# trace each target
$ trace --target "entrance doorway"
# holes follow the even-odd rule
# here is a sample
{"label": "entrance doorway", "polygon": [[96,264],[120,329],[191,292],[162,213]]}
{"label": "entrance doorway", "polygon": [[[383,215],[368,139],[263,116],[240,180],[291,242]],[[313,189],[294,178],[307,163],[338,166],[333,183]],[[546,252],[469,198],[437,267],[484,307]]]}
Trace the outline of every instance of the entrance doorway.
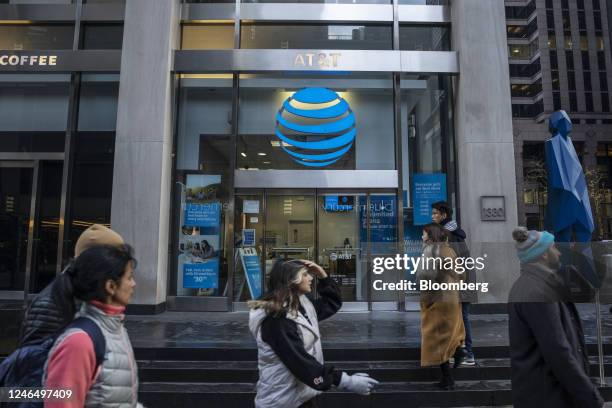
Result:
{"label": "entrance doorway", "polygon": [[22,300],[29,294],[39,292],[54,278],[58,271],[58,245],[60,204],[63,165],[61,161],[51,161],[34,160],[30,161],[0,161],[0,299]]}
{"label": "entrance doorway", "polygon": [[[380,190],[278,189],[240,189],[235,192],[235,230],[237,237],[235,251],[236,257],[234,265],[234,310],[243,310],[246,302],[262,292],[253,291],[253,278],[260,279],[259,286],[265,291],[270,270],[277,259],[305,259],[317,261],[339,285],[342,292],[343,311],[394,310],[398,308],[399,296],[392,293],[373,293],[372,286],[371,265],[373,257],[394,254],[398,251],[397,207],[396,192]],[[252,268],[242,257],[246,253],[251,262],[254,256],[259,257],[259,268]],[[396,276],[382,276],[383,280],[393,281]]]}

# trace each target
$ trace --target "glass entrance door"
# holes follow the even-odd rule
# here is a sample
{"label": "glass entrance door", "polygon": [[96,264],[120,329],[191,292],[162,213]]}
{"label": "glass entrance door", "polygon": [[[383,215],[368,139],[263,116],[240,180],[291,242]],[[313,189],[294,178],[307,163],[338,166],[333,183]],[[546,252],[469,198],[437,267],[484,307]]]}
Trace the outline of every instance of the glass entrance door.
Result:
{"label": "glass entrance door", "polygon": [[0,162],[0,292],[2,298],[23,299],[26,280],[26,276],[30,274],[30,268],[33,232],[34,176],[34,163],[28,162]]}
{"label": "glass entrance door", "polygon": [[343,302],[343,310],[367,310],[367,280],[366,235],[362,230],[365,224],[362,225],[362,215],[360,211],[360,205],[366,202],[366,193],[326,192],[319,193],[317,209],[318,213],[318,262],[339,285],[341,290]]}
{"label": "glass entrance door", "polygon": [[[235,311],[246,308],[245,302],[263,293],[272,266],[277,259],[315,259],[340,286],[343,300],[343,311],[398,310],[399,294],[386,292],[378,293],[372,289],[371,267],[373,258],[377,256],[393,256],[398,250],[397,205],[396,193],[391,191],[308,190],[252,189],[240,189],[235,193],[235,234],[234,287],[233,298]],[[376,275],[376,279],[391,282],[397,281],[399,275],[393,271],[388,271],[382,276]]]}
{"label": "glass entrance door", "polygon": [[60,161],[40,161],[0,161],[0,299],[25,299],[25,293],[36,293],[43,289],[59,271],[57,262],[61,185],[63,167]]}

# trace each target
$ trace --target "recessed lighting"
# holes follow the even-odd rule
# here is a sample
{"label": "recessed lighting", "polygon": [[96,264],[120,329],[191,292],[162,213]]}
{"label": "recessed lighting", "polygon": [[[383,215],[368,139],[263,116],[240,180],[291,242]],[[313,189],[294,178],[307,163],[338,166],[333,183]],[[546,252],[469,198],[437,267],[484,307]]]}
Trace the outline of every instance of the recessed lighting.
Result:
{"label": "recessed lighting", "polygon": [[240,153],[242,157],[247,157],[247,154],[243,152]]}
{"label": "recessed lighting", "polygon": [[271,164],[271,162],[269,161],[264,161],[261,163],[266,164]]}
{"label": "recessed lighting", "polygon": [[265,156],[268,154],[261,152],[259,152],[258,155],[261,156]]}

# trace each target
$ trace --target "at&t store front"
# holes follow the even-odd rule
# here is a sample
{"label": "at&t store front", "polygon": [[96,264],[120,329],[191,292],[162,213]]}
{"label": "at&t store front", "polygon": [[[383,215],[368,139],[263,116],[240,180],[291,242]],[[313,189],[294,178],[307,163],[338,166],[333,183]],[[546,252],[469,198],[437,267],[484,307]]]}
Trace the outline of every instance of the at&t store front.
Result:
{"label": "at&t store front", "polygon": [[[420,240],[420,229],[413,226],[429,221],[429,207],[415,217],[414,205],[434,197],[414,190],[413,178],[426,176],[440,198],[455,201],[456,182],[453,137],[452,75],[459,73],[457,55],[453,52],[350,50],[230,50],[226,51],[177,51],[175,65],[177,73],[176,154],[173,213],[173,268],[167,307],[182,310],[244,310],[247,301],[265,291],[266,275],[277,258],[316,260],[341,286],[345,310],[397,310],[405,299],[396,292],[372,290],[371,258],[404,252],[404,240]],[[392,283],[400,279],[400,271],[376,277]]]}

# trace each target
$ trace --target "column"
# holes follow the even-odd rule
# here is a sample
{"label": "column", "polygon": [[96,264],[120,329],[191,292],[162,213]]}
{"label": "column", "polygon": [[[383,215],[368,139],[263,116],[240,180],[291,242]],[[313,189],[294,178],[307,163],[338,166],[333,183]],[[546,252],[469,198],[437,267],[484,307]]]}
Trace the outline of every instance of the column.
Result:
{"label": "column", "polygon": [[[512,241],[512,231],[517,225],[517,202],[508,55],[505,28],[504,0],[452,0],[452,42],[454,50],[458,51],[460,63],[460,74],[456,81],[455,121],[459,187],[459,206],[462,228],[466,231],[473,256],[487,256],[485,262],[486,268],[477,275],[480,282],[489,282],[489,293],[479,295],[479,302],[505,302],[510,287],[518,275],[519,267]],[[480,201],[482,196],[503,196],[505,200],[505,221],[481,221]]]}
{"label": "column", "polygon": [[131,310],[147,314],[164,310],[166,295],[171,194],[172,146],[172,55],[178,44],[180,21],[180,0],[129,0],[126,4],[116,136],[111,225],[135,250],[138,266],[135,277],[137,285]]}

